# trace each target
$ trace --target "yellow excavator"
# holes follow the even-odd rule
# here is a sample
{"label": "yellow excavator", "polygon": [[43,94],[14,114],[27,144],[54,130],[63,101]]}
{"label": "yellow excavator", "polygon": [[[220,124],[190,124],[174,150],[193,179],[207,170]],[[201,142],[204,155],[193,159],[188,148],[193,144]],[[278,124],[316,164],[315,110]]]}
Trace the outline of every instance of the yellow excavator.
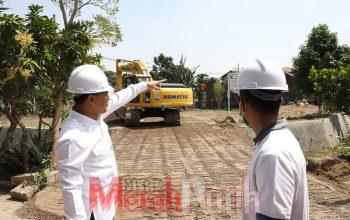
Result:
{"label": "yellow excavator", "polygon": [[[181,108],[188,107],[193,105],[193,92],[191,88],[185,88],[183,84],[177,83],[161,83],[161,90],[147,90],[141,93],[124,107],[114,112],[118,117],[124,119],[127,126],[135,127],[140,125],[140,119],[148,117],[160,117],[164,118],[165,125],[180,125],[180,112]],[[148,71],[147,67],[143,63],[138,60],[130,60],[116,59],[116,71],[117,75],[115,84],[116,92],[124,88],[125,88],[131,84],[135,84],[144,81],[153,81],[152,77]]]}

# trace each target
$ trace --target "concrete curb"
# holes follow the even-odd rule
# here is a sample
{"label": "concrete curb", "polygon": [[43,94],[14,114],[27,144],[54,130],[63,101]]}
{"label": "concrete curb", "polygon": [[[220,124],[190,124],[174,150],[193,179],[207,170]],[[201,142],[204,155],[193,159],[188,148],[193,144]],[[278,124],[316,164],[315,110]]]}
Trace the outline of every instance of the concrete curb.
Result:
{"label": "concrete curb", "polygon": [[[310,120],[296,121],[288,121],[288,127],[295,136],[304,152],[321,149],[327,147],[332,147],[340,143],[341,139],[346,135],[350,133],[350,116],[337,113],[339,114],[333,114],[326,118],[322,118]],[[255,136],[254,132],[249,128],[245,129],[251,138],[254,138]]]}

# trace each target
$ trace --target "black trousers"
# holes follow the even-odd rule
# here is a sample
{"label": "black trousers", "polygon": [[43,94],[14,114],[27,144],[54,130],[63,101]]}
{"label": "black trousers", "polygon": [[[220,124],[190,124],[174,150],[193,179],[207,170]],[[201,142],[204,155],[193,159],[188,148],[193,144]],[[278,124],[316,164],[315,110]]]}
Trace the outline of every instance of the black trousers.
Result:
{"label": "black trousers", "polygon": [[[93,212],[92,211],[90,218],[90,220],[95,220]],[[114,220],[114,219],[115,218],[111,219]]]}
{"label": "black trousers", "polygon": [[92,211],[90,218],[90,220],[95,220],[93,212]]}

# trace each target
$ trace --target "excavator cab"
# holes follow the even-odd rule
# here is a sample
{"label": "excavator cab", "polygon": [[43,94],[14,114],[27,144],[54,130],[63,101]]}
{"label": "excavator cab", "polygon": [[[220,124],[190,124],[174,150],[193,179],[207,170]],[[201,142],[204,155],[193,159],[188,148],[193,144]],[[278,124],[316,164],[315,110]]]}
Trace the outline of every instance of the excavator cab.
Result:
{"label": "excavator cab", "polygon": [[[143,81],[146,82],[150,81],[151,80],[150,76],[139,75],[125,74],[123,77],[123,88],[127,88],[129,85],[136,84]],[[130,103],[140,103],[140,95],[139,95],[133,99]],[[145,102],[148,103],[150,102],[150,92],[148,91],[147,90],[146,95]]]}
{"label": "excavator cab", "polygon": [[136,75],[124,75],[127,77],[124,77],[123,82],[123,88],[125,88],[132,84],[134,84],[138,83],[138,80]]}
{"label": "excavator cab", "polygon": [[149,76],[138,75],[134,75],[128,74],[123,76],[123,88],[125,88],[129,86],[129,85],[136,84],[143,81],[146,82],[150,81],[151,80]]}
{"label": "excavator cab", "polygon": [[[141,118],[149,117],[163,117],[166,125],[180,125],[180,109],[186,107],[193,105],[193,92],[191,88],[185,88],[182,84],[174,83],[161,83],[162,90],[147,90],[143,92],[131,101],[123,108],[119,109],[115,113],[118,117],[124,119],[127,126],[139,126]],[[117,77],[115,85],[117,91],[127,87],[132,84],[135,84],[144,81],[153,81],[152,77],[148,71],[146,66],[138,60],[132,60],[134,61],[117,59],[116,65],[117,73]]]}

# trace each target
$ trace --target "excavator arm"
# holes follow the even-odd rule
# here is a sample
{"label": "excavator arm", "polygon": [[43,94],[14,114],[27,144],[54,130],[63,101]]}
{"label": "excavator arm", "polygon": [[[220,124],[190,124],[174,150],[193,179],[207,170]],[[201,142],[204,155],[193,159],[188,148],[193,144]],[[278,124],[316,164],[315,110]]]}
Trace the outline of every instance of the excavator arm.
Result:
{"label": "excavator arm", "polygon": [[148,72],[147,68],[143,63],[138,60],[132,60],[134,61],[119,59],[116,60],[116,65],[117,75],[116,82],[115,86],[117,91],[119,91],[122,89],[123,85],[123,73],[126,72],[136,75],[145,75],[150,76],[151,81],[152,79],[152,78]]}

